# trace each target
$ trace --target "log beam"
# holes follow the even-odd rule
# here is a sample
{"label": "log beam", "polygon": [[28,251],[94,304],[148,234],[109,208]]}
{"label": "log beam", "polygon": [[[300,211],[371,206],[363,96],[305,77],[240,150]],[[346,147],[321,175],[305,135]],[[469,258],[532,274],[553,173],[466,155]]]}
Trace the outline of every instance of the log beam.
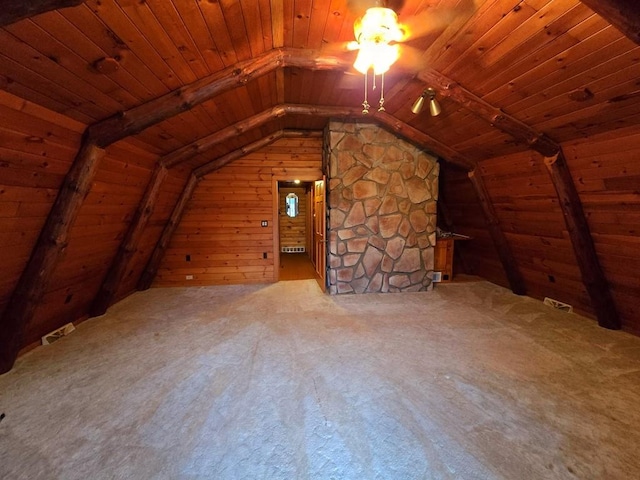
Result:
{"label": "log beam", "polygon": [[160,161],[168,168],[175,166],[191,158],[196,155],[204,153],[214,146],[236,137],[253,129],[258,128],[275,119],[289,114],[302,115],[311,115],[327,117],[348,117],[355,116],[360,112],[361,108],[322,106],[284,104],[275,106],[262,112],[193,142],[162,157]]}
{"label": "log beam", "polygon": [[598,14],[638,45],[640,45],[640,10],[637,0],[581,0],[582,3]]}
{"label": "log beam", "polygon": [[257,57],[234,65],[155,99],[91,125],[89,129],[90,135],[98,146],[106,146],[188,110],[220,94],[247,83],[256,78],[285,67],[295,67],[314,70],[346,70],[351,64],[332,56],[325,56],[315,51],[291,49],[273,49]]}
{"label": "log beam", "polygon": [[242,147],[199,167],[199,168],[194,169],[193,174],[199,179],[227,165],[233,161],[259,149],[269,145],[280,138],[284,136],[284,131],[280,130],[280,131],[268,135],[257,141]]}
{"label": "log beam", "polygon": [[63,182],[28,262],[0,319],[0,374],[11,370],[23,342],[26,328],[43,296],[58,263],[66,248],[68,235],[76,219],[81,206],[92,185],[100,161],[105,151],[89,141],[85,138]]}
{"label": "log beam", "polygon": [[171,215],[164,228],[162,233],[144,270],[138,282],[137,286],[138,290],[147,290],[151,285],[156,275],[158,268],[175,230],[179,224],[188,203],[191,198],[199,180],[193,173],[184,187],[182,192],[175,205]]}
{"label": "log beam", "polygon": [[544,156],[553,156],[560,150],[560,146],[555,142],[542,133],[536,131],[529,126],[488,103],[447,77],[433,70],[425,70],[418,73],[418,78],[436,90],[439,95],[449,98],[485,120],[498,129],[511,136],[518,141],[527,145]]}
{"label": "log beam", "polygon": [[89,311],[90,316],[99,316],[104,314],[113,301],[120,283],[124,276],[128,264],[133,256],[137,251],[144,231],[153,213],[155,204],[159,195],[163,182],[167,176],[167,169],[162,165],[158,163],[150,179],[140,204],[114,259],[98,293],[95,298]]}
{"label": "log beam", "polygon": [[525,283],[504,233],[500,227],[496,213],[484,183],[479,173],[475,169],[467,174],[468,175],[475,189],[487,223],[488,229],[507,277],[511,290],[518,295],[526,295],[526,290]]}
{"label": "log beam", "polygon": [[87,0],[0,0],[0,27],[8,25],[18,21],[22,19],[31,17],[49,11],[57,9],[76,6],[85,2]]}
{"label": "log beam", "polygon": [[[319,106],[307,105],[283,104],[264,111],[219,131],[195,141],[164,156],[161,161],[167,168],[172,167],[186,161],[194,156],[205,152],[212,147],[253,129],[258,128],[272,120],[287,115],[298,115],[343,118],[362,118],[360,107]],[[384,112],[376,112],[371,114],[371,119],[387,127],[397,134],[411,142],[427,148],[451,162],[468,170],[473,169],[473,163],[461,154],[430,136],[420,131]]]}
{"label": "log beam", "polygon": [[582,206],[581,202],[563,153],[562,149],[557,155],[545,158],[545,164],[555,187],[567,229],[581,274],[582,279],[587,291],[600,326],[610,329],[621,329],[621,322],[606,279],[599,262],[589,227]]}

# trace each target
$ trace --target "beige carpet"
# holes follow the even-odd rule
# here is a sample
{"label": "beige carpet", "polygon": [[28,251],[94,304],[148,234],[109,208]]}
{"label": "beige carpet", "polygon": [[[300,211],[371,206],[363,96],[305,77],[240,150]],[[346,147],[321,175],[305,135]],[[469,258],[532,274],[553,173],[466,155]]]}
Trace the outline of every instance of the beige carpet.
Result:
{"label": "beige carpet", "polygon": [[591,320],[550,310],[537,301],[519,297],[486,282],[442,284],[434,292],[330,297],[321,294],[314,280],[267,285],[152,290],[133,295],[110,309],[106,316],[83,323],[70,336],[21,358],[12,372],[0,377],[0,412],[7,415],[0,423],[0,478],[5,479],[533,479],[637,479],[640,471],[640,338],[598,328]]}

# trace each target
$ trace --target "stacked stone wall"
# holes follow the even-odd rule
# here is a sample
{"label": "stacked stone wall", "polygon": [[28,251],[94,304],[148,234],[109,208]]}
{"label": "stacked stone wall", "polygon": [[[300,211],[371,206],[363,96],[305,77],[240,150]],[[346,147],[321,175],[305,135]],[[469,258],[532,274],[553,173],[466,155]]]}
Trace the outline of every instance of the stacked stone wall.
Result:
{"label": "stacked stone wall", "polygon": [[376,125],[332,121],[325,133],[325,142],[329,163],[329,284],[330,293],[395,292],[429,290],[432,286],[434,244],[436,240],[436,209],[439,168],[436,158]]}

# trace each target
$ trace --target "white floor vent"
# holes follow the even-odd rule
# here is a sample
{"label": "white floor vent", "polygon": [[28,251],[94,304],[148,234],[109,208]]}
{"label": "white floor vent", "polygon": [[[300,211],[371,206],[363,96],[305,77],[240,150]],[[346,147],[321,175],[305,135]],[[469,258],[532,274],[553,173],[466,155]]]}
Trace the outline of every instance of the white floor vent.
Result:
{"label": "white floor vent", "polygon": [[51,344],[75,330],[75,328],[72,323],[69,323],[53,331],[42,337],[41,336],[42,345],[47,345]]}
{"label": "white floor vent", "polygon": [[281,252],[284,253],[304,253],[307,249],[303,246],[293,246],[291,247],[281,247]]}
{"label": "white floor vent", "polygon": [[548,297],[545,297],[543,303],[548,306],[550,306],[554,308],[568,313],[572,313],[574,308],[570,305]]}

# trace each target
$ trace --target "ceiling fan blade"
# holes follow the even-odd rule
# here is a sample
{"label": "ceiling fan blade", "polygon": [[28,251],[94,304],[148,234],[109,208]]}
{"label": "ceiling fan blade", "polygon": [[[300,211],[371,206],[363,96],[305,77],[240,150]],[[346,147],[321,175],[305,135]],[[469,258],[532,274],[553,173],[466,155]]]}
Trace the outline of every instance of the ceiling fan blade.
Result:
{"label": "ceiling fan blade", "polygon": [[412,47],[406,44],[400,44],[400,54],[395,66],[401,70],[408,72],[415,73],[425,69],[429,65],[423,55],[423,51],[417,48]]}

